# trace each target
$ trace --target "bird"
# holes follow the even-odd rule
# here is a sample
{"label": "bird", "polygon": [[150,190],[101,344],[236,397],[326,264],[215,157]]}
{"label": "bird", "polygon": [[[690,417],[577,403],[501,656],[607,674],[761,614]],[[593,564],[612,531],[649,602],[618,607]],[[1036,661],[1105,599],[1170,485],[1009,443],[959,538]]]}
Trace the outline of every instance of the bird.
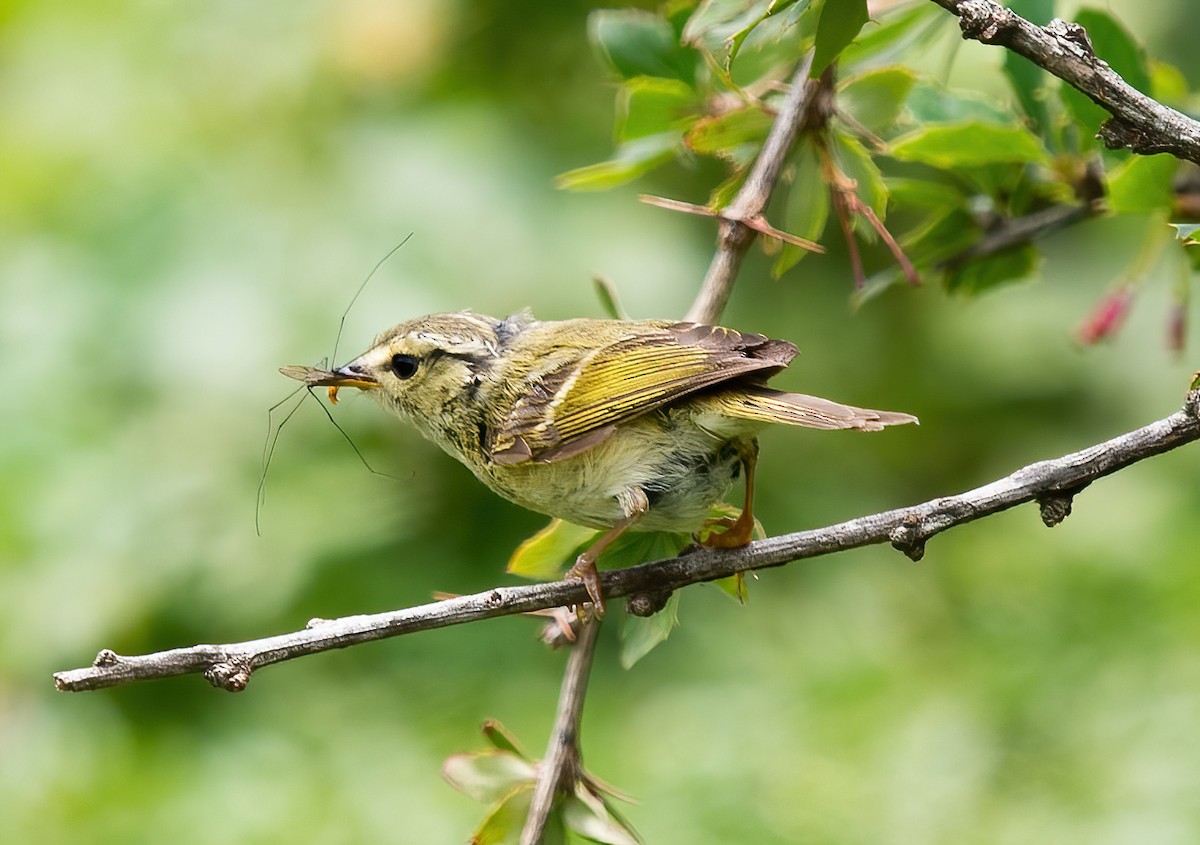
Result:
{"label": "bird", "polygon": [[[289,365],[279,371],[311,387],[327,387],[334,402],[341,387],[362,390],[461,463],[496,494],[527,509],[601,531],[564,577],[583,582],[597,617],[603,614],[603,596],[595,560],[625,531],[705,532],[708,547],[733,548],[749,544],[753,529],[754,477],[759,451],[757,433],[771,422],[816,429],[874,431],[919,420],[910,414],[867,409],[769,387],[766,381],[787,367],[798,353],[792,342],[714,325],[664,320],[575,319],[539,322],[526,310],[501,319],[467,311],[429,315],[403,322],[381,333],[364,353],[336,369]],[[710,512],[743,473],[745,493],[740,516],[713,520]]]}

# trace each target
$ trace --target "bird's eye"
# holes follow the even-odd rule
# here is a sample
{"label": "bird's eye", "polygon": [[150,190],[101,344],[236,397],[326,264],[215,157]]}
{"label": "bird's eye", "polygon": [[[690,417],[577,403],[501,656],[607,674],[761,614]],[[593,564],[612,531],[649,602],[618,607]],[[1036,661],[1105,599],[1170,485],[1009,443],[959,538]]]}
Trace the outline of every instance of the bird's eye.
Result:
{"label": "bird's eye", "polygon": [[403,354],[395,354],[391,360],[391,366],[392,370],[399,379],[404,380],[408,379],[415,375],[419,367],[419,359],[415,356]]}

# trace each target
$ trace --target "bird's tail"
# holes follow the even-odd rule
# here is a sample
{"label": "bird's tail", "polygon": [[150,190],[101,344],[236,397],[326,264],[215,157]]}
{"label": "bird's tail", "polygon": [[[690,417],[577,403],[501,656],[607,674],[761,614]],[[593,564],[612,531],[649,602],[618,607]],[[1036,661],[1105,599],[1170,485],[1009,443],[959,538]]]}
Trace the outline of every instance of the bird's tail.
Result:
{"label": "bird's tail", "polygon": [[815,396],[779,391],[759,384],[732,390],[722,391],[712,396],[712,400],[722,414],[733,417],[768,423],[779,423],[821,429],[855,429],[867,431],[881,430],[886,426],[909,423],[920,423],[916,417],[905,413],[866,409],[845,405]]}

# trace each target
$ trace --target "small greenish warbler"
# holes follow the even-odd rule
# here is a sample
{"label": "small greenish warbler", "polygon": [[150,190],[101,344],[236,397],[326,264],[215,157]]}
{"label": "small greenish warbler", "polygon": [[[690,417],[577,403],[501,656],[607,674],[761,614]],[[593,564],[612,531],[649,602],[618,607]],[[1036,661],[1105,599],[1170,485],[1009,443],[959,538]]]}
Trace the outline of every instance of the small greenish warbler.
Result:
{"label": "small greenish warbler", "polygon": [[756,433],[769,422],[823,429],[879,430],[888,425],[918,422],[912,415],[852,407],[821,398],[771,389],[764,381],[790,364],[798,349],[789,342],[714,326],[680,322],[591,319],[539,322],[524,312],[499,320],[472,312],[431,315],[402,323],[380,335],[369,350],[340,368],[284,367],[281,372],[310,386],[329,386],[332,399],[342,386],[363,389],[463,464],[497,494],[528,509],[604,531],[578,559],[566,576],[583,581],[599,615],[604,609],[595,560],[625,530],[688,532],[714,526],[709,509],[725,496],[742,467],[745,471],[745,502],[739,518],[716,521],[725,531],[708,535],[707,545],[731,548],[748,544],[753,527],[753,477],[758,448]]}

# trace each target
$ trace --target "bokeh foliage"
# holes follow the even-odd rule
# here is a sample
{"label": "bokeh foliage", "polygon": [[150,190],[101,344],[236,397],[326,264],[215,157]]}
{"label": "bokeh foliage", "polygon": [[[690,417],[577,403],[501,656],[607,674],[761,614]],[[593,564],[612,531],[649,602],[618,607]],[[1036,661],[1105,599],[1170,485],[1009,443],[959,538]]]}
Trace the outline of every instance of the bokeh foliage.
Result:
{"label": "bokeh foliage", "polygon": [[[687,307],[712,250],[712,222],[639,205],[628,185],[603,194],[555,191],[554,176],[609,156],[615,115],[618,147],[672,131],[671,153],[641,172],[636,189],[701,203],[744,162],[765,124],[749,105],[724,125],[699,111],[722,83],[704,59],[620,77],[614,116],[609,61],[589,49],[588,3],[310,2],[166,6],[118,0],[64,5],[16,1],[0,11],[0,343],[12,382],[0,407],[0,812],[7,838],[22,842],[459,842],[480,818],[479,806],[441,782],[441,761],[473,746],[476,724],[495,716],[537,750],[550,724],[562,660],[536,643],[534,622],[502,619],[307,659],[263,672],[240,697],[213,692],[195,677],[74,697],[53,693],[48,673],[86,662],[101,645],[130,653],[286,631],[308,620],[424,602],[433,590],[472,592],[500,582],[504,560],[545,521],[495,499],[461,468],[360,401],[335,410],[371,463],[400,481],[368,474],[315,407],[304,406],[284,431],[267,484],[261,538],[253,526],[267,408],[289,389],[274,368],[328,356],[341,312],[375,259],[415,230],[349,315],[341,349],[350,355],[389,323],[434,310],[532,308],[546,319],[600,313],[588,276],[611,277],[632,316],[676,316]],[[685,591],[672,637],[628,672],[618,664],[616,630],[605,631],[583,727],[587,766],[643,802],[622,810],[650,842],[1192,842],[1200,830],[1198,522],[1200,458],[1192,448],[1133,468],[1084,492],[1068,522],[1048,533],[1030,507],[939,536],[920,566],[879,548],[768,572],[752,583],[746,608],[707,587]],[[883,180],[876,208],[916,262],[937,262],[944,236],[929,233],[948,207],[959,232],[1063,198],[1084,157],[1101,154],[1114,209],[1039,240],[1037,260],[1011,265],[1004,284],[867,285],[876,295],[851,314],[852,273],[832,214],[796,200],[820,182],[801,157],[778,211],[830,248],[773,279],[779,255],[751,257],[725,322],[797,341],[804,353],[786,384],[850,402],[919,413],[921,429],[864,437],[781,431],[765,435],[759,515],[771,533],[799,529],[974,486],[1025,463],[1095,442],[1174,409],[1196,361],[1165,350],[1163,324],[1186,289],[1190,257],[1169,239],[1165,164],[1094,150],[1081,130],[1087,111],[994,48],[960,44],[952,18],[925,4],[921,47],[897,56],[906,70],[853,64],[877,26],[869,23],[838,76],[847,109],[902,154],[848,157]],[[1057,15],[1112,15],[1112,49],[1144,67],[1155,93],[1184,108],[1200,73],[1183,0],[1146,6],[1128,0],[1099,12],[1059,3]],[[1001,161],[952,164],[972,179],[930,178],[938,150],[977,153],[978,134],[1004,131],[1045,158],[1033,171]],[[1082,350],[1076,326],[1134,283],[1139,301],[1116,339]],[[886,275],[891,254],[858,225],[868,271]],[[685,101],[696,119],[661,130],[654,108]],[[950,145],[930,124],[972,128]]]}

